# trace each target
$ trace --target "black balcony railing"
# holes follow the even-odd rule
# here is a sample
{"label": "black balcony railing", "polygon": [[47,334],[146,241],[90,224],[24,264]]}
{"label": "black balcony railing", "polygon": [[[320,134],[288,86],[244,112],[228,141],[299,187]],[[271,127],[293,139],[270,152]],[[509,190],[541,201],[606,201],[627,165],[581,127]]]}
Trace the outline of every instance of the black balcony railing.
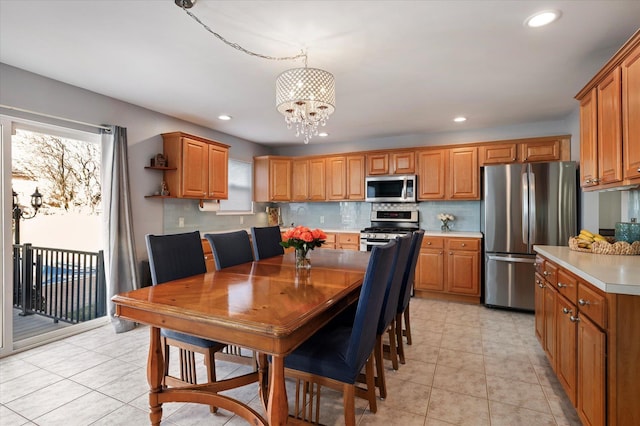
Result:
{"label": "black balcony railing", "polygon": [[50,248],[33,247],[31,244],[13,245],[14,278],[13,283],[13,306],[21,310],[20,315],[37,314],[52,318],[55,322],[60,321],[71,323],[77,323],[101,317],[106,314],[106,289],[103,250],[96,253]]}

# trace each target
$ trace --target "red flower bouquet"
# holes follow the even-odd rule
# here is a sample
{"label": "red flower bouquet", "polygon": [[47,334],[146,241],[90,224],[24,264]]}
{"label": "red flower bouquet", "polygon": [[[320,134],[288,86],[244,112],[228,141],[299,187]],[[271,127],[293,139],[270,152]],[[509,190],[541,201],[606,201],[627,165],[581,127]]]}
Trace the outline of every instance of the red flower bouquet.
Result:
{"label": "red flower bouquet", "polygon": [[296,266],[299,268],[310,268],[310,263],[307,257],[308,251],[320,246],[325,243],[327,237],[323,230],[317,229],[311,230],[310,228],[303,226],[297,226],[297,227],[290,229],[283,234],[283,240],[279,244],[285,248],[294,247],[296,252]]}

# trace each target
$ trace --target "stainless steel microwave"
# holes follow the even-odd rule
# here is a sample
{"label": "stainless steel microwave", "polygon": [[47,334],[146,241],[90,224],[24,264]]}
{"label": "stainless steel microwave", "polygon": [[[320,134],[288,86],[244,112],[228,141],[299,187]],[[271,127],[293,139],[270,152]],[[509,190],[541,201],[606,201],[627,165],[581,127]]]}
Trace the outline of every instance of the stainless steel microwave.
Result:
{"label": "stainless steel microwave", "polygon": [[416,202],[417,179],[416,175],[387,175],[383,176],[370,176],[365,179],[366,189],[366,196],[365,200],[368,202]]}

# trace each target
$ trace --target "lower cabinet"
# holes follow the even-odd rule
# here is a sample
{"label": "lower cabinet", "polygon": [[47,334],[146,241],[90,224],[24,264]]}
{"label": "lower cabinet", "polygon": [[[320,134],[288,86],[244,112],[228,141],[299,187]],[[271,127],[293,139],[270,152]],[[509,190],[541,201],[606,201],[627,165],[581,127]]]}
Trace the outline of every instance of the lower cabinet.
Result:
{"label": "lower cabinet", "polygon": [[476,238],[425,236],[422,243],[417,265],[415,287],[416,296],[479,303],[480,297],[480,239]]}
{"label": "lower cabinet", "polygon": [[587,426],[640,424],[640,404],[636,403],[640,390],[640,296],[605,293],[567,270],[538,255],[536,260],[535,291],[535,333],[569,399],[575,407],[583,425]]}

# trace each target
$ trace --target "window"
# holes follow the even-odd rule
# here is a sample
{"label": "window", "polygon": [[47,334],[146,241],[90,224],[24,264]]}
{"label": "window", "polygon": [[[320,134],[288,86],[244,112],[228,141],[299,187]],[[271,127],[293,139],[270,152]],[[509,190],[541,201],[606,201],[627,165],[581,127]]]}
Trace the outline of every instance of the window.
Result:
{"label": "window", "polygon": [[252,163],[249,163],[233,159],[229,159],[228,166],[228,200],[220,200],[220,209],[218,214],[249,214],[253,213],[252,193]]}

